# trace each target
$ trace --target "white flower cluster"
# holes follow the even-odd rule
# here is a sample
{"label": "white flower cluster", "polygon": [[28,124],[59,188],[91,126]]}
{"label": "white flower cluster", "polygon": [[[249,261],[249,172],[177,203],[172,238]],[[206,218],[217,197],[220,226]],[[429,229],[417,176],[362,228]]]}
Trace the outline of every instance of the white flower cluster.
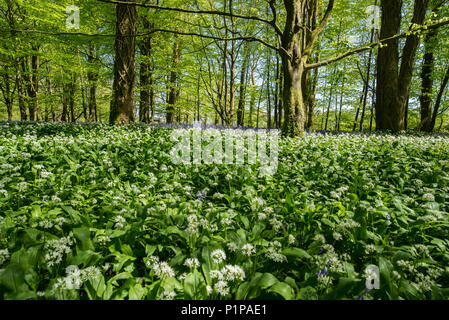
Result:
{"label": "white flower cluster", "polygon": [[174,300],[174,299],[176,296],[177,295],[176,292],[172,291],[164,291],[163,293],[159,295],[158,300]]}
{"label": "white flower cluster", "polygon": [[194,269],[199,267],[200,265],[199,260],[196,258],[187,258],[184,263],[184,265],[191,269]]}
{"label": "white flower cluster", "polygon": [[1,249],[0,252],[0,266],[6,262],[9,258],[10,257],[10,253],[9,253],[8,249]]}
{"label": "white flower cluster", "polygon": [[252,211],[255,211],[261,208],[265,205],[265,200],[261,198],[257,197],[256,197],[252,199],[251,207]]}
{"label": "white flower cluster", "polygon": [[146,265],[147,267],[152,269],[156,276],[160,278],[167,277],[175,277],[176,275],[174,271],[171,266],[169,266],[167,262],[161,262],[157,256],[149,256],[146,261]]}
{"label": "white flower cluster", "polygon": [[407,271],[412,274],[416,272],[416,269],[414,265],[409,261],[402,260],[398,260],[396,263],[402,270]]}
{"label": "white flower cluster", "polygon": [[73,245],[73,240],[69,237],[63,237],[58,240],[50,240],[46,242],[45,247],[47,252],[44,257],[47,263],[48,267],[51,267],[57,265],[63,261],[64,255],[71,252],[71,248],[69,247]]}
{"label": "white flower cluster", "polygon": [[126,220],[123,216],[119,215],[115,218],[114,222],[115,222],[114,228],[119,229],[123,229],[126,222]]}
{"label": "white flower cluster", "polygon": [[287,260],[286,256],[281,253],[282,249],[282,245],[279,241],[275,240],[276,241],[271,242],[265,253],[266,257],[271,260],[277,262],[286,262]]}
{"label": "white flower cluster", "polygon": [[219,249],[217,249],[211,252],[211,257],[214,263],[219,264],[224,261],[226,260],[226,254],[223,250]]}
{"label": "white flower cluster", "polygon": [[318,289],[321,290],[325,289],[332,285],[332,280],[329,276],[325,275],[321,275],[323,276],[318,277]]}
{"label": "white flower cluster", "polygon": [[66,268],[66,276],[63,278],[59,278],[55,284],[53,289],[75,290],[80,289],[83,284],[88,281],[97,277],[101,274],[100,270],[96,267],[93,266],[80,270],[77,266],[71,265]]}
{"label": "white flower cluster", "polygon": [[238,245],[234,242],[231,242],[227,243],[228,250],[231,252],[236,252],[238,249]]}
{"label": "white flower cluster", "polygon": [[106,236],[99,236],[97,240],[100,245],[103,246],[107,245],[111,240],[110,237]]}
{"label": "white flower cluster", "polygon": [[278,220],[277,219],[274,215],[269,221],[274,231],[275,230],[276,232],[280,232],[279,231],[282,227],[282,223]]}
{"label": "white flower cluster", "polygon": [[201,227],[206,230],[210,232],[215,232],[218,230],[218,226],[215,224],[210,222],[205,218],[199,218],[199,216],[192,214],[187,217],[188,225],[186,229],[187,233],[191,234],[192,235],[199,233],[199,228]]}
{"label": "white flower cluster", "polygon": [[246,255],[247,256],[251,256],[251,255],[256,253],[256,249],[255,248],[252,244],[246,244],[242,246],[241,250],[242,254]]}

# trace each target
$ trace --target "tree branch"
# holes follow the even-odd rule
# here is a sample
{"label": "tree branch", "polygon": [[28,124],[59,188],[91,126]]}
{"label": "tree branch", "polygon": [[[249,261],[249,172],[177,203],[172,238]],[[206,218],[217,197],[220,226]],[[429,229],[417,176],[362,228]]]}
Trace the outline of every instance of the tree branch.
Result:
{"label": "tree branch", "polygon": [[383,39],[379,41],[373,42],[365,46],[350,50],[338,56],[331,58],[327,60],[311,64],[307,64],[305,67],[306,70],[318,68],[336,62],[345,58],[364,51],[369,50],[377,46],[382,45],[386,43],[395,39],[408,37],[413,31],[413,33],[421,31],[427,31],[431,29],[438,28],[445,25],[449,25],[449,19],[447,19],[433,24],[420,26],[420,27],[416,29],[411,32],[409,31],[387,38]]}
{"label": "tree branch", "polygon": [[267,20],[256,16],[248,16],[226,12],[213,10],[196,10],[162,6],[135,2],[127,2],[116,0],[97,0],[97,1],[106,3],[126,5],[143,7],[153,9],[185,13],[194,14],[202,14],[217,15],[222,16],[242,19],[251,20],[262,22],[266,24],[272,25],[272,21]]}
{"label": "tree branch", "polygon": [[[123,37],[141,37],[150,35],[157,32],[162,32],[181,35],[188,36],[195,36],[208,39],[212,39],[222,41],[236,41],[240,40],[241,41],[258,42],[271,49],[278,51],[280,49],[263,40],[258,38],[247,36],[241,36],[237,37],[225,38],[214,36],[201,34],[193,32],[184,32],[175,30],[161,29],[154,29],[148,32],[136,34],[120,35]],[[8,30],[6,31],[0,30],[1,33],[6,33],[10,31],[14,31],[20,33],[33,33],[49,35],[54,36],[75,36],[98,37],[116,37],[112,34],[92,34],[77,32],[51,32],[40,30],[32,30],[16,29],[14,30]]]}

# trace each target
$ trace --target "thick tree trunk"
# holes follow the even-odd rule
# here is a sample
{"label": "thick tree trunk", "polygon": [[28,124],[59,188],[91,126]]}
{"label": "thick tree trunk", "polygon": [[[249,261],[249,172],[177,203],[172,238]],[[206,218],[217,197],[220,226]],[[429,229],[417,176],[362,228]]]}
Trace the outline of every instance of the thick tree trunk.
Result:
{"label": "thick tree trunk", "polygon": [[[112,124],[124,124],[134,122],[134,112],[133,108],[135,76],[135,57],[137,22],[137,11],[136,6],[121,4],[116,4],[116,26],[115,49],[114,75],[113,94],[113,99],[111,103],[111,109],[109,122]],[[134,2],[130,0],[125,0],[122,2]]]}
{"label": "thick tree trunk", "polygon": [[299,136],[303,134],[307,116],[303,90],[305,90],[303,83],[305,74],[311,70],[306,68],[307,63],[312,55],[314,45],[319,36],[324,29],[328,21],[334,5],[334,0],[329,0],[328,6],[321,22],[317,25],[313,23],[316,14],[317,2],[313,0],[284,0],[284,4],[286,11],[286,21],[281,38],[281,53],[283,66],[284,86],[283,96],[284,122],[282,132],[284,136]]}
{"label": "thick tree trunk", "polygon": [[284,85],[283,90],[284,118],[283,133],[284,135],[293,137],[303,135],[306,118],[306,114],[305,105],[303,100],[302,83],[305,61],[304,57],[299,61],[291,61],[287,56],[283,55],[283,65]]}
{"label": "thick tree trunk", "polygon": [[[408,100],[416,51],[419,43],[419,36],[415,35],[408,36],[402,53],[401,66],[399,70],[399,54],[398,50],[399,44],[398,38],[389,42],[388,45],[379,49],[378,60],[376,111],[376,126],[377,130],[389,130],[397,132],[405,129],[405,115],[407,102]],[[380,38],[383,39],[393,36],[399,33],[401,21],[401,16],[402,0],[385,0],[381,2],[382,10],[382,25],[380,34]],[[425,15],[429,0],[415,0],[414,15],[413,13],[412,23],[420,25],[424,22]]]}

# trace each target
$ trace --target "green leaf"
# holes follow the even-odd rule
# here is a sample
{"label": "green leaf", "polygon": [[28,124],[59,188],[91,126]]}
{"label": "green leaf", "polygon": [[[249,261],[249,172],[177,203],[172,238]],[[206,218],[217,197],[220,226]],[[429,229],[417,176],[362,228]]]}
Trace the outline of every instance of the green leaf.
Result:
{"label": "green leaf", "polygon": [[74,235],[76,239],[78,239],[81,243],[80,249],[83,250],[94,250],[94,246],[91,240],[90,236],[90,232],[89,228],[85,227],[80,227],[82,228],[77,228],[73,230]]}
{"label": "green leaf", "polygon": [[129,300],[143,300],[143,299],[147,293],[147,291],[142,286],[140,283],[137,283],[137,284],[131,287],[129,293]]}
{"label": "green leaf", "polygon": [[293,300],[295,295],[294,296],[294,291],[292,287],[286,283],[284,282],[278,282],[271,286],[270,289],[267,291],[270,292],[276,293],[280,295],[286,300]]}
{"label": "green leaf", "polygon": [[285,248],[282,253],[286,256],[288,257],[292,257],[300,259],[310,259],[311,257],[305,250],[298,248]]}
{"label": "green leaf", "polygon": [[184,281],[184,289],[185,299],[195,300],[197,298],[198,292],[202,291],[204,290],[206,286],[204,282],[204,279],[200,273],[196,270],[192,273],[189,273],[186,277]]}

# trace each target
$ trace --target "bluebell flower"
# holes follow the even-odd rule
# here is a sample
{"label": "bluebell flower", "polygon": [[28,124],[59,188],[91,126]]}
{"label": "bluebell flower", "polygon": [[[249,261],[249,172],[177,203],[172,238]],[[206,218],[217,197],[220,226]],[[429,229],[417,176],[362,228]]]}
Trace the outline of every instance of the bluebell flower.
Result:
{"label": "bluebell flower", "polygon": [[324,276],[328,276],[327,268],[325,266],[323,270],[319,270],[317,273],[317,277]]}
{"label": "bluebell flower", "polygon": [[199,200],[203,202],[204,202],[206,194],[205,192],[197,192],[196,196],[197,198],[197,200]]}

